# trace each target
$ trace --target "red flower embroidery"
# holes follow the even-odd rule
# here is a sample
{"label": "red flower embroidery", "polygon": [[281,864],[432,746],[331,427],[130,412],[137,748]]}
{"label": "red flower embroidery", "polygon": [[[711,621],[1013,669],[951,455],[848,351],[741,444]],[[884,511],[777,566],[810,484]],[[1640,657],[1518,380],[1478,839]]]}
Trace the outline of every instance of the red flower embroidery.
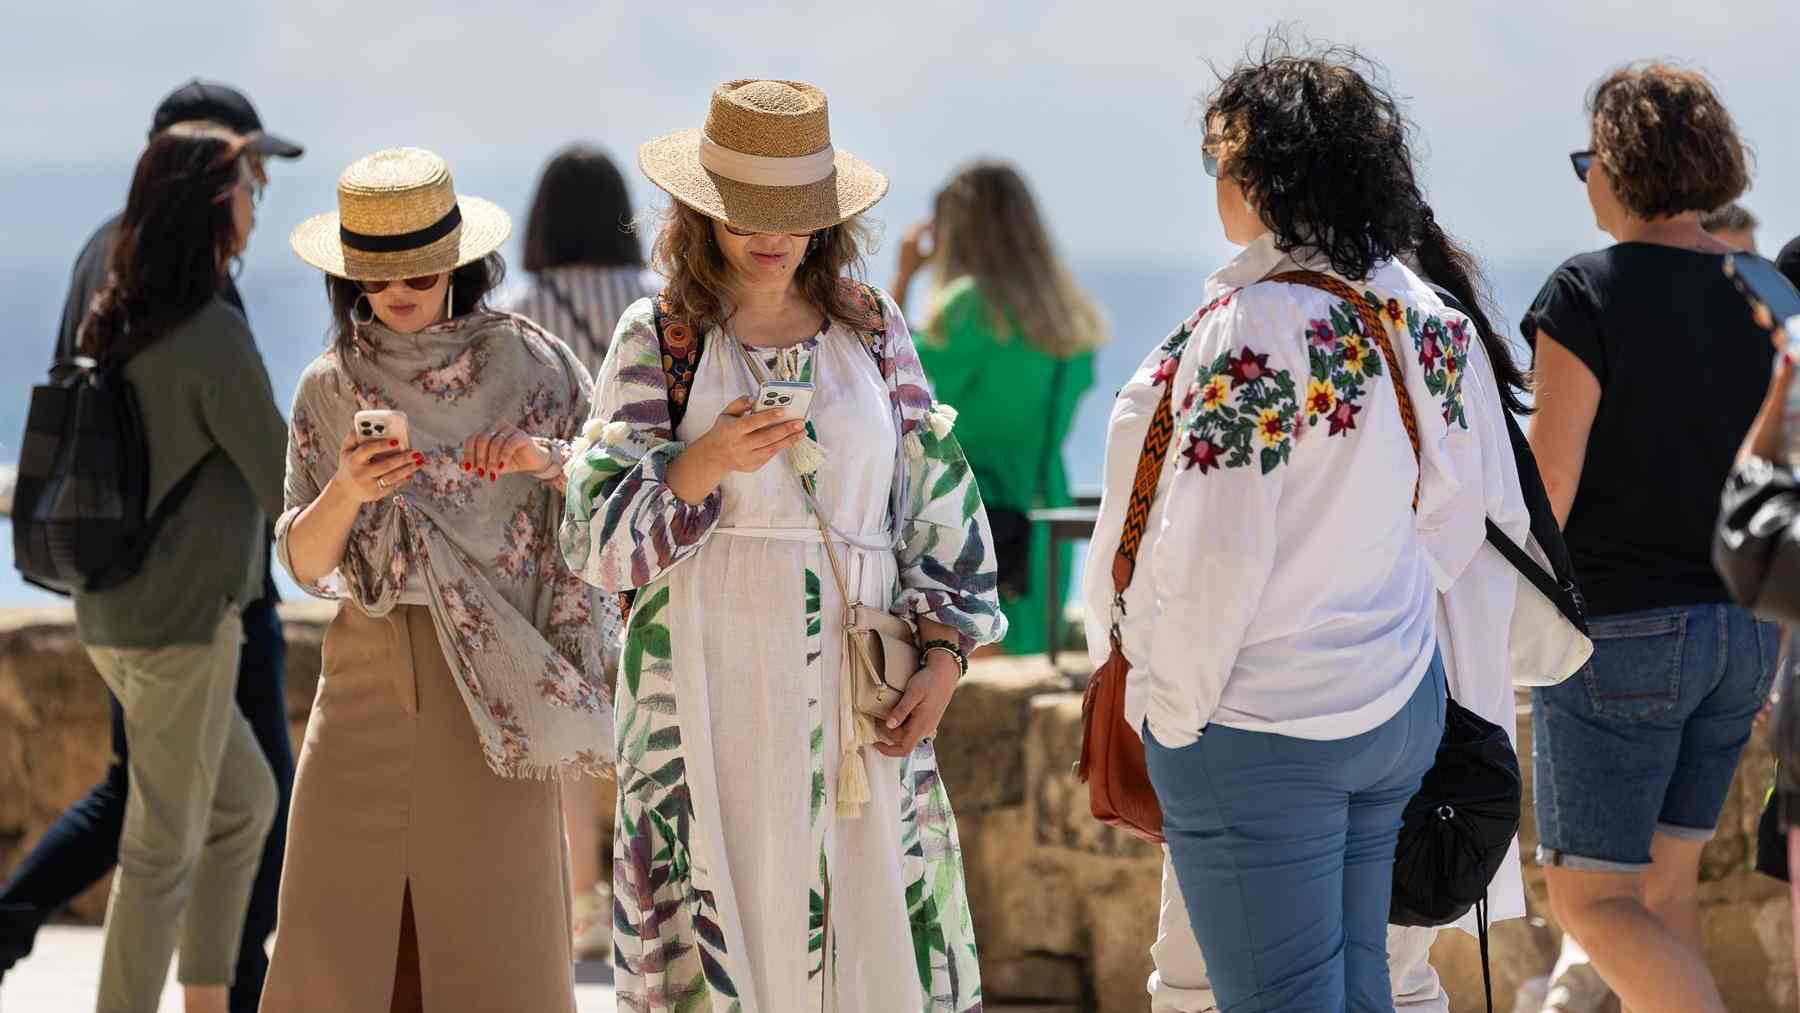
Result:
{"label": "red flower embroidery", "polygon": [[1239,357],[1230,361],[1227,368],[1232,378],[1231,386],[1234,390],[1243,385],[1260,379],[1267,373],[1268,354],[1256,355],[1246,346],[1240,352]]}
{"label": "red flower embroidery", "polygon": [[1466,351],[1469,341],[1467,321],[1459,318],[1452,318],[1448,324],[1449,336],[1454,347],[1460,353]]}
{"label": "red flower embroidery", "polygon": [[1205,474],[1214,469],[1220,467],[1220,454],[1223,448],[1207,439],[1191,435],[1183,452],[1183,458],[1187,461],[1189,466],[1198,468],[1201,474]]}
{"label": "red flower embroidery", "polygon": [[1419,359],[1421,364],[1428,373],[1437,369],[1437,362],[1443,352],[1435,334],[1428,328],[1423,335],[1419,355]]}
{"label": "red flower embroidery", "polygon": [[1307,334],[1308,339],[1314,347],[1330,348],[1336,337],[1328,320],[1314,319],[1310,324]]}
{"label": "red flower embroidery", "polygon": [[1355,417],[1361,410],[1359,406],[1347,401],[1340,401],[1336,409],[1328,415],[1329,429],[1328,435],[1339,435],[1356,428]]}
{"label": "red flower embroidery", "polygon": [[1391,298],[1386,301],[1386,310],[1390,318],[1397,324],[1403,319],[1403,314],[1400,302],[1396,299]]}
{"label": "red flower embroidery", "polygon": [[1196,390],[1191,387],[1184,396],[1181,406],[1181,411],[1184,413],[1191,412],[1196,398]]}

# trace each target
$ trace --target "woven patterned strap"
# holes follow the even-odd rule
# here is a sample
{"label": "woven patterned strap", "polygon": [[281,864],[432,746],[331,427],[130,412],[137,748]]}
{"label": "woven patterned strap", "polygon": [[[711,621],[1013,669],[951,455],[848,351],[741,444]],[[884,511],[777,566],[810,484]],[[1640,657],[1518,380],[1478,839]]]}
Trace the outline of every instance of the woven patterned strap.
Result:
{"label": "woven patterned strap", "polygon": [[[1271,276],[1267,280],[1271,282],[1304,285],[1325,291],[1348,302],[1355,308],[1368,336],[1377,343],[1389,371],[1390,385],[1394,392],[1403,424],[1412,447],[1416,464],[1421,460],[1421,448],[1417,418],[1395,353],[1378,309],[1366,298],[1341,279],[1320,272],[1294,271]],[[1412,504],[1414,511],[1418,508],[1421,478],[1416,475]]]}

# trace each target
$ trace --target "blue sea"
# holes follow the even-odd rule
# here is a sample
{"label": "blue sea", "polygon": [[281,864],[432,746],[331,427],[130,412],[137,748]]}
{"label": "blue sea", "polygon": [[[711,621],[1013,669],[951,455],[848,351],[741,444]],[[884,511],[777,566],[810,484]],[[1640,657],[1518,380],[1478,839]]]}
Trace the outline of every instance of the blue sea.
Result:
{"label": "blue sea", "polygon": [[[1076,274],[1102,304],[1111,323],[1112,339],[1099,354],[1096,386],[1084,398],[1065,455],[1072,479],[1077,486],[1097,486],[1101,476],[1105,427],[1113,394],[1147,352],[1196,307],[1204,279],[1217,264],[1160,260],[1142,263],[1074,263]],[[41,381],[53,344],[77,238],[56,256],[0,255],[0,318],[8,322],[0,337],[0,360],[7,364],[0,380],[0,463],[14,462],[32,385]],[[300,373],[324,346],[327,316],[320,276],[274,248],[279,238],[258,233],[256,243],[273,248],[252,259],[239,280],[253,328],[284,412]],[[1493,272],[1504,320],[1513,323],[1554,263]],[[0,518],[0,607],[50,604],[59,600],[24,583],[13,568],[10,524]],[[889,258],[881,257],[871,272],[877,282],[886,282]],[[300,593],[279,573],[286,594]],[[914,292],[914,307],[921,305],[923,292]]]}

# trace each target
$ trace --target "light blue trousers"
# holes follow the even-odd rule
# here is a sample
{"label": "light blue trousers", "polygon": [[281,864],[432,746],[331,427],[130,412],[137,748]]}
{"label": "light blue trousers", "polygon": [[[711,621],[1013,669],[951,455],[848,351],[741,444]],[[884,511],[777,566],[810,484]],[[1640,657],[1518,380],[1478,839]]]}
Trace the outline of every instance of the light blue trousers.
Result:
{"label": "light blue trousers", "polygon": [[1383,725],[1349,739],[1317,741],[1213,725],[1192,745],[1168,750],[1145,731],[1149,772],[1163,809],[1169,852],[1222,1013],[1333,1013],[1393,1010],[1386,940],[1394,856],[1402,812],[1435,758],[1444,723],[1445,677],[1441,660],[1436,658],[1409,702]]}

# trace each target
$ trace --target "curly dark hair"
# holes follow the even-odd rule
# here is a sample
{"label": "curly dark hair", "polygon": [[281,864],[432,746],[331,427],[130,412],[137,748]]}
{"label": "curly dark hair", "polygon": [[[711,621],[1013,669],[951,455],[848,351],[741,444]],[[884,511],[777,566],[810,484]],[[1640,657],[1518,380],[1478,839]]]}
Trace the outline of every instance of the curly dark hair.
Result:
{"label": "curly dark hair", "polygon": [[1409,144],[1410,127],[1395,98],[1380,82],[1386,76],[1378,64],[1348,46],[1292,45],[1279,30],[1268,37],[1261,50],[1226,73],[1203,107],[1210,143],[1217,145],[1220,169],[1241,186],[1284,252],[1307,245],[1321,250],[1337,273],[1352,279],[1367,278],[1376,264],[1411,248],[1419,236],[1425,203],[1415,175]]}
{"label": "curly dark hair", "polygon": [[1619,202],[1635,217],[1651,220],[1693,211],[1707,212],[1725,206],[1742,194],[1750,184],[1747,156],[1730,115],[1703,73],[1656,62],[1619,67],[1593,86],[1585,104],[1591,116],[1591,145],[1600,164],[1606,169]]}

